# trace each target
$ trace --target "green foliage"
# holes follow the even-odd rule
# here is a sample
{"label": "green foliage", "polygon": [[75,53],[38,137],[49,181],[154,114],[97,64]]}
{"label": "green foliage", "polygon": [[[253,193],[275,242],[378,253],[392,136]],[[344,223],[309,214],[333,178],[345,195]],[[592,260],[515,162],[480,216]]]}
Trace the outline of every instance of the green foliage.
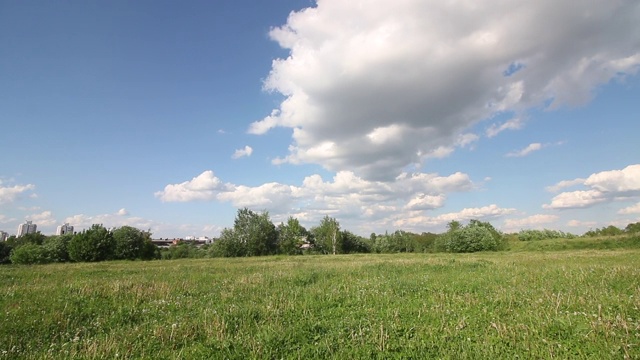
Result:
{"label": "green foliage", "polygon": [[584,236],[591,237],[612,236],[618,236],[624,234],[623,230],[620,229],[613,225],[612,225],[605,227],[601,228],[597,228],[594,230],[587,231],[584,235]]}
{"label": "green foliage", "polygon": [[209,249],[209,255],[212,257],[239,257],[246,256],[246,247],[236,236],[233,229],[224,228],[219,237],[212,245]]}
{"label": "green foliage", "polygon": [[115,245],[114,252],[114,259],[134,260],[135,259],[150,260],[156,258],[156,246],[151,241],[151,234],[149,233],[130,226],[124,226],[113,231],[113,237]]}
{"label": "green foliage", "polygon": [[75,235],[69,243],[68,250],[70,259],[77,262],[90,262],[110,260],[113,259],[113,255],[115,244],[112,233],[101,225],[94,224],[91,228]]}
{"label": "green foliage", "polygon": [[611,237],[578,237],[570,239],[551,239],[543,241],[515,241],[511,246],[510,251],[516,252],[521,251],[537,252],[538,251],[556,251],[579,250],[603,250],[626,249],[640,249],[640,234],[638,235]]}
{"label": "green foliage", "polygon": [[294,255],[298,255],[302,254],[301,245],[309,238],[309,232],[300,224],[298,220],[292,217],[289,217],[286,224],[282,223],[277,227],[278,239],[278,252],[281,254]]}
{"label": "green foliage", "polygon": [[571,239],[576,237],[576,235],[570,233],[566,233],[561,231],[545,229],[543,230],[521,230],[518,234],[518,239],[521,241],[533,241],[553,239]]}
{"label": "green foliage", "polygon": [[72,233],[59,236],[51,236],[46,239],[43,245],[44,249],[47,251],[49,258],[51,262],[66,262],[70,261],[68,249],[70,243],[73,237]]}
{"label": "green foliage", "polygon": [[342,252],[347,254],[352,253],[367,253],[371,252],[371,248],[367,242],[367,240],[346,230],[341,232],[340,237],[342,240]]}
{"label": "green foliage", "polygon": [[26,243],[13,250],[10,257],[12,263],[17,264],[43,264],[51,262],[48,250],[44,246],[30,243]]}
{"label": "green foliage", "polygon": [[635,222],[637,223],[632,223],[628,224],[625,228],[625,233],[630,234],[636,234],[640,233],[640,222]]}
{"label": "green foliage", "polygon": [[269,217],[268,212],[264,212],[260,214],[256,213],[251,210],[245,208],[239,210],[236,216],[233,229],[224,229],[219,237],[208,251],[210,256],[215,257],[231,257],[258,256],[274,254],[278,251],[278,232]]}
{"label": "green foliage", "polygon": [[334,218],[325,215],[325,217],[321,220],[320,225],[311,229],[311,231],[314,237],[318,250],[325,254],[333,254],[342,253],[342,242],[339,222]]}
{"label": "green foliage", "polygon": [[204,248],[197,247],[196,245],[188,243],[179,243],[179,244],[171,246],[167,249],[163,249],[160,253],[162,259],[169,260],[181,259],[192,258],[202,258],[207,257],[208,253],[208,249]]}
{"label": "green foliage", "polygon": [[39,232],[31,233],[20,236],[21,237],[12,236],[7,239],[7,243],[14,249],[24,245],[29,244],[42,245],[46,237],[46,236]]}
{"label": "green foliage", "polygon": [[13,248],[9,245],[9,243],[4,241],[0,241],[0,264],[8,264],[11,262],[10,257]]}
{"label": "green foliage", "polygon": [[414,246],[413,244],[413,251],[416,252],[426,253],[429,252],[434,252],[434,245],[438,235],[433,233],[426,233],[426,232],[419,235],[417,234],[412,234]]}
{"label": "green foliage", "polygon": [[449,231],[438,238],[436,246],[437,250],[456,253],[463,253],[483,251],[495,251],[499,250],[504,246],[504,242],[502,238],[502,234],[495,229],[490,223],[476,220],[471,220],[467,226],[449,227]]}

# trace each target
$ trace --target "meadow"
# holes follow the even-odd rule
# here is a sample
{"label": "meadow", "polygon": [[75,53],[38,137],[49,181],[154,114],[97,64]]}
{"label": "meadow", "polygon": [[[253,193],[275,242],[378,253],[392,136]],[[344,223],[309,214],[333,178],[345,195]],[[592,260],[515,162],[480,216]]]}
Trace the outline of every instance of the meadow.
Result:
{"label": "meadow", "polygon": [[441,359],[540,358],[640,358],[640,250],[637,246],[572,249],[570,240],[560,240],[532,250],[528,248],[542,244],[515,244],[509,251],[468,254],[381,254],[290,256],[53,264],[36,266],[0,266],[0,359],[226,359],[344,359],[437,358]]}

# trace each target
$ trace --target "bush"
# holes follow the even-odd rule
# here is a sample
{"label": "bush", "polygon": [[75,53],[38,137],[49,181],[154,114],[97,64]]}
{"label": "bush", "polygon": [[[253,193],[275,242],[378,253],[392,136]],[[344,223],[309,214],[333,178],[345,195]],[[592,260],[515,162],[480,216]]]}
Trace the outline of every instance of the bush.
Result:
{"label": "bush", "polygon": [[51,262],[50,255],[46,248],[41,245],[32,244],[28,243],[17,248],[13,251],[10,257],[12,263],[17,264],[43,264]]}
{"label": "bush", "polygon": [[456,222],[456,226],[449,226],[447,233],[441,235],[434,241],[434,247],[436,251],[442,251],[458,253],[464,253],[482,251],[496,251],[503,248],[504,242],[502,234],[495,229],[490,223],[471,220],[467,226],[462,226]]}
{"label": "bush", "polygon": [[128,226],[124,226],[113,231],[113,237],[115,246],[114,253],[114,259],[131,260],[137,259],[148,260],[156,258],[157,251],[156,250],[157,247],[152,243],[150,238],[151,236],[149,232],[145,232],[133,227]]}
{"label": "bush", "polygon": [[10,257],[12,251],[12,247],[6,242],[4,242],[0,241],[0,264],[8,264],[11,262]]}
{"label": "bush", "polygon": [[570,233],[566,233],[561,231],[545,229],[543,230],[521,230],[518,234],[518,239],[521,241],[534,241],[552,239],[571,239],[577,237]]}
{"label": "bush", "polygon": [[73,237],[70,233],[65,235],[48,237],[44,242],[43,246],[48,253],[51,262],[66,262],[70,261],[68,250],[69,243]]}
{"label": "bush", "polygon": [[449,233],[445,239],[445,248],[447,252],[464,253],[482,251],[494,251],[498,249],[498,243],[489,229],[481,226],[467,226]]}
{"label": "bush", "polygon": [[171,259],[194,258],[203,258],[207,256],[207,249],[203,248],[199,248],[193,244],[183,243],[179,243],[181,244],[171,246],[168,249],[162,250],[161,255],[162,259],[171,260]]}
{"label": "bush", "polygon": [[114,242],[112,233],[101,225],[97,225],[93,224],[91,228],[75,235],[70,242],[68,249],[71,260],[81,262],[90,262],[110,260],[113,258]]}

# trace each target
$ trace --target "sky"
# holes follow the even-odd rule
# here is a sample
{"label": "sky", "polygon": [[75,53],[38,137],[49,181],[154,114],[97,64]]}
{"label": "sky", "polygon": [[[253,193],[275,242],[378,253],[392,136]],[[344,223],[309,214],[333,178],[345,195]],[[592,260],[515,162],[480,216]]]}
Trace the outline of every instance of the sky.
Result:
{"label": "sky", "polygon": [[267,211],[276,225],[293,216],[309,229],[327,215],[338,219],[342,228],[363,236],[387,231],[442,232],[449,221],[487,220],[503,232],[548,228],[580,234],[593,228],[640,222],[640,2],[629,0],[450,1],[424,0],[275,0],[55,2],[0,1],[0,229],[14,235],[19,224],[31,219],[44,234],[54,234],[56,226],[69,222],[78,231],[98,223],[110,228],[128,225],[151,231],[154,237],[217,236],[224,227],[231,227],[238,208]]}

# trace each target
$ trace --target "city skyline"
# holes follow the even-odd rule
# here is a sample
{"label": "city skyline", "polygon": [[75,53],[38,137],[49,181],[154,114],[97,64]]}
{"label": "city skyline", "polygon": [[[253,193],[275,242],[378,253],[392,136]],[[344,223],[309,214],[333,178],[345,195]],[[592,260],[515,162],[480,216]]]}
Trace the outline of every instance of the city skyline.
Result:
{"label": "city skyline", "polygon": [[375,0],[363,2],[292,0],[176,3],[168,1],[115,1],[104,3],[5,3],[0,17],[0,120],[3,130],[0,134],[0,230],[16,229],[25,220],[33,221],[43,233],[54,233],[59,224],[70,223],[77,232],[99,223],[107,227],[133,226],[167,239],[191,234],[214,237],[233,224],[237,209],[267,210],[276,225],[293,215],[307,228],[317,225],[326,214],[339,220],[342,228],[363,236],[388,231],[443,232],[449,221],[487,220],[503,232],[548,228],[580,234],[592,228],[640,222],[640,146],[637,141],[640,88],[640,3],[607,1],[506,3],[488,0],[477,5],[457,2]]}

